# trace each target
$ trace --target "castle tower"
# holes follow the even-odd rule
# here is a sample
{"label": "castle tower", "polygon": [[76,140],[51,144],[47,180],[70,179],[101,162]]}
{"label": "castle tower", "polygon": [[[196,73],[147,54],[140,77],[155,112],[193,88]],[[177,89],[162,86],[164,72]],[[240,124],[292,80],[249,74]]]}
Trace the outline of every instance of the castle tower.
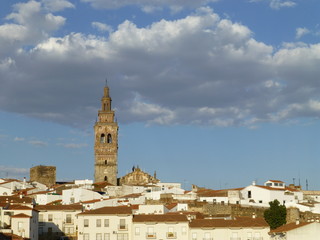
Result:
{"label": "castle tower", "polygon": [[101,100],[101,110],[98,111],[98,119],[94,126],[95,140],[95,144],[94,148],[95,154],[95,171],[94,178],[95,182],[107,181],[112,184],[117,185],[117,169],[118,161],[117,163],[118,147],[118,125],[114,118],[115,114],[113,110],[111,110],[111,99],[109,95],[109,87],[106,85],[104,88],[104,94]]}

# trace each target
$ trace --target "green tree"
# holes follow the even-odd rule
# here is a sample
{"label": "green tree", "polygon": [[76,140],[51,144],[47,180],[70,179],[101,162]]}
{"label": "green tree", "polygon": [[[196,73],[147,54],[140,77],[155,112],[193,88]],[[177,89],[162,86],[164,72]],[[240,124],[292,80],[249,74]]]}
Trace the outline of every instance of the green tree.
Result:
{"label": "green tree", "polygon": [[264,211],[264,218],[269,225],[271,229],[274,229],[286,224],[286,208],[284,205],[280,205],[280,203],[278,200],[274,200],[274,201],[269,202],[270,208]]}

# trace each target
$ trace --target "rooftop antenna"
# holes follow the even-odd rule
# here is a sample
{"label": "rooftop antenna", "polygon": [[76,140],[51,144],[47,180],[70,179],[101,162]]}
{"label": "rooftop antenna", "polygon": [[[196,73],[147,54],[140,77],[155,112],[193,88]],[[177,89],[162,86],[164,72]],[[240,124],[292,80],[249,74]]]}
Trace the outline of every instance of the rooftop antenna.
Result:
{"label": "rooftop antenna", "polygon": [[308,190],[308,180],[306,178],[306,190]]}
{"label": "rooftop antenna", "polygon": [[106,77],[105,82],[106,82],[105,86],[107,87],[108,85],[108,81]]}
{"label": "rooftop antenna", "polygon": [[295,187],[295,178],[293,178],[293,184]]}

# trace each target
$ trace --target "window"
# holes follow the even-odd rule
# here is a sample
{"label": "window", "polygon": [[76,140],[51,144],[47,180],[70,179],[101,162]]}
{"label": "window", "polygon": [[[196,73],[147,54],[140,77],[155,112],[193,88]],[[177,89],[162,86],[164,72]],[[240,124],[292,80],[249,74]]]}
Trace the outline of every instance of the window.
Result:
{"label": "window", "polygon": [[71,214],[66,214],[66,223],[72,223]]}
{"label": "window", "polygon": [[18,222],[18,229],[19,231],[23,229],[23,222]]}
{"label": "window", "polygon": [[51,235],[52,233],[52,227],[48,227],[48,235]]}
{"label": "window", "polygon": [[96,219],[96,227],[101,227],[101,219]]}
{"label": "window", "polygon": [[108,177],[106,175],[104,178],[104,181],[107,181],[108,179]]}
{"label": "window", "polygon": [[108,233],[104,233],[104,240],[110,240],[110,234]]}
{"label": "window", "polygon": [[106,141],[106,139],[105,134],[101,134],[100,139],[100,143],[105,143]]}
{"label": "window", "polygon": [[126,233],[118,233],[117,236],[117,240],[128,240],[128,234]]}
{"label": "window", "polygon": [[107,137],[107,143],[112,143],[112,138],[111,134],[108,134]]}
{"label": "window", "polygon": [[182,235],[186,235],[187,233],[187,228],[186,227],[182,227]]}
{"label": "window", "polygon": [[197,240],[197,233],[192,233],[192,240]]}
{"label": "window", "polygon": [[48,222],[52,222],[53,220],[53,215],[52,214],[48,214]]}
{"label": "window", "polygon": [[109,219],[104,219],[104,227],[109,227]]}
{"label": "window", "polygon": [[44,221],[43,214],[39,214],[39,220],[37,221],[42,222]]}
{"label": "window", "polygon": [[107,159],[106,161],[105,159],[105,165],[109,164],[108,163]]}
{"label": "window", "polygon": [[268,187],[272,186],[272,183],[267,183],[266,186],[270,186]]}
{"label": "window", "polygon": [[84,233],[83,237],[84,236],[83,240],[84,239],[85,240],[89,240],[89,234],[88,233]]}
{"label": "window", "polygon": [[140,228],[139,227],[135,227],[135,235],[139,236],[140,234]]}
{"label": "window", "polygon": [[279,186],[279,183],[274,183],[274,186]]}
{"label": "window", "polygon": [[252,198],[252,196],[251,191],[248,191],[248,198]]}
{"label": "window", "polygon": [[209,232],[205,232],[204,235],[204,240],[210,240],[211,237]]}
{"label": "window", "polygon": [[96,233],[96,240],[102,240],[102,234],[100,233]]}
{"label": "window", "polygon": [[126,228],[126,224],[125,219],[120,219],[120,224],[119,229],[121,230],[125,230]]}
{"label": "window", "polygon": [[259,203],[262,203],[264,201],[260,200],[259,199]]}
{"label": "window", "polygon": [[84,219],[84,227],[89,227],[89,219]]}
{"label": "window", "polygon": [[283,183],[278,183],[280,184],[278,185],[282,187],[283,185]]}

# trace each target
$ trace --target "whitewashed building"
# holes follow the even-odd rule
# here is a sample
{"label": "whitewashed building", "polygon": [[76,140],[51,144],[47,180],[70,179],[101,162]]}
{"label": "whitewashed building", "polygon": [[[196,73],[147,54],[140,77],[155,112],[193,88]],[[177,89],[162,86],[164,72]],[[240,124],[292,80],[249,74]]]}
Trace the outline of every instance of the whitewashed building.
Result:
{"label": "whitewashed building", "polygon": [[105,207],[85,212],[78,214],[78,240],[132,240],[131,232],[132,234],[132,211],[130,207],[123,206],[121,207]]}
{"label": "whitewashed building", "polygon": [[190,240],[210,240],[217,239],[238,240],[242,239],[255,240],[265,240],[269,239],[268,233],[270,230],[269,226],[263,218],[243,217],[239,217],[227,220],[221,219],[197,219],[193,220],[190,224],[189,237]]}

